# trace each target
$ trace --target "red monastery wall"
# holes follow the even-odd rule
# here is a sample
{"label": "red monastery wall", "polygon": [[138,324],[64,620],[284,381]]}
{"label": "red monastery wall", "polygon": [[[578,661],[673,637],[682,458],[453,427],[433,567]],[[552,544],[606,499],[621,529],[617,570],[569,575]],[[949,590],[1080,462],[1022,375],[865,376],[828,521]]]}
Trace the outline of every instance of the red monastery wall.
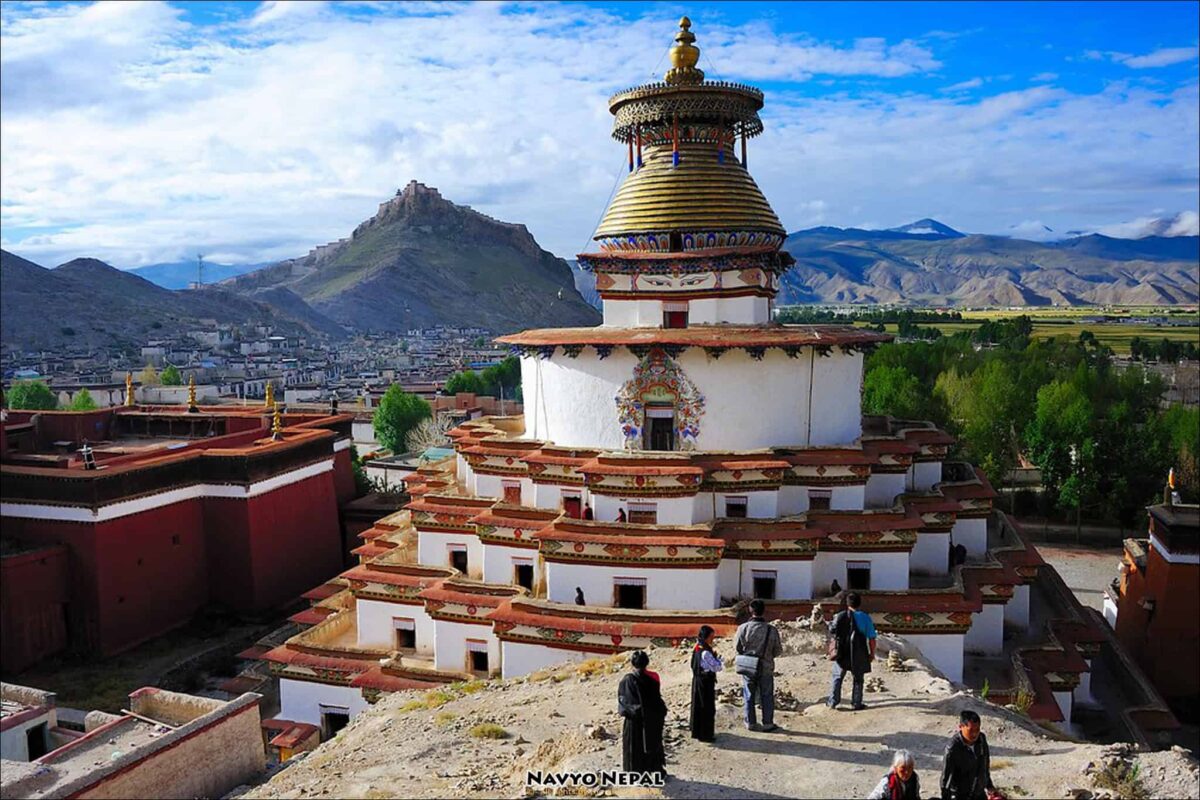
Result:
{"label": "red monastery wall", "polygon": [[339,506],[354,499],[356,495],[356,490],[352,467],[350,449],[346,448],[334,454],[334,482],[337,501]]}
{"label": "red monastery wall", "polygon": [[4,643],[0,650],[0,667],[7,672],[18,672],[42,658],[64,649],[67,643],[66,604],[69,598],[68,550],[61,546],[53,546],[0,558],[0,635]]}

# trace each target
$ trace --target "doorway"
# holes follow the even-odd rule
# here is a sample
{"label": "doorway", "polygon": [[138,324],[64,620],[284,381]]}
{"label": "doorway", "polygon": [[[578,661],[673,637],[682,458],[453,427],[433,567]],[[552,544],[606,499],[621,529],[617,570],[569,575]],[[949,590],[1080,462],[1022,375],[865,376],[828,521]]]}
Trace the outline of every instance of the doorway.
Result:
{"label": "doorway", "polygon": [[333,738],[337,733],[348,725],[350,720],[349,707],[330,706],[320,703],[319,708],[321,721],[322,739],[327,740]]}
{"label": "doorway", "polygon": [[416,650],[415,620],[404,618],[393,618],[394,642],[394,649],[401,651],[411,651]]}
{"label": "doorway", "polygon": [[489,659],[486,641],[476,640],[466,640],[465,645],[467,650],[466,657],[466,668],[468,672],[477,676],[486,677],[489,673]]}
{"label": "doorway", "polygon": [[777,583],[777,573],[774,571],[753,570],[752,573],[752,587],[753,597],[757,599],[768,600],[774,600],[776,597]]}
{"label": "doorway", "polygon": [[465,575],[468,573],[468,554],[465,547],[457,546],[451,546],[449,557],[450,566]]}
{"label": "doorway", "polygon": [[521,484],[517,481],[505,481],[502,483],[503,497],[503,502],[512,505],[521,505]]}
{"label": "doorway", "polygon": [[33,761],[43,756],[48,752],[47,739],[47,723],[41,723],[26,730],[26,740],[28,752],[28,760]]}
{"label": "doorway", "polygon": [[849,590],[870,590],[871,586],[871,561],[846,561],[846,568],[847,582],[845,587]]}
{"label": "doorway", "polygon": [[531,592],[533,591],[534,575],[534,569],[532,560],[522,559],[513,559],[514,571],[514,581],[516,585],[523,587]]}
{"label": "doorway", "polygon": [[618,608],[631,609],[644,609],[646,605],[646,584],[644,580],[634,579],[619,579],[614,579],[614,606]]}
{"label": "doorway", "polygon": [[675,451],[675,416],[674,407],[669,405],[653,404],[647,406],[645,412],[645,449],[659,451]]}
{"label": "doorway", "polygon": [[562,500],[564,513],[570,518],[577,519],[582,518],[582,509],[581,496],[577,494],[568,495],[564,494]]}

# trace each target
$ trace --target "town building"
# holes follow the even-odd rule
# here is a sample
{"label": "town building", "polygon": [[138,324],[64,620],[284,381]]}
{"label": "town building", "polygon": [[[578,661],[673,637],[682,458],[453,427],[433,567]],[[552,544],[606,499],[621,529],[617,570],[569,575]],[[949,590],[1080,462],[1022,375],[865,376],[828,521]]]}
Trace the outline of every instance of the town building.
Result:
{"label": "town building", "polygon": [[299,600],[302,592],[345,568],[338,506],[355,497],[350,460],[351,414],[277,412],[267,407],[200,406],[193,395],[188,406],[132,405],[132,382],[127,404],[85,412],[7,411],[0,432],[0,517],[4,531],[0,567],[2,576],[3,669],[14,672],[62,650],[107,656],[186,623],[198,610],[213,604],[247,615],[265,614]]}
{"label": "town building", "polygon": [[[420,466],[404,479],[412,502],[360,534],[359,564],[313,592],[305,630],[258,653],[280,682],[281,719],[335,731],[383,692],[487,676],[517,677],[559,664],[647,646],[679,646],[706,623],[726,637],[745,616],[748,598],[762,598],[776,619],[833,613],[835,585],[860,592],[880,631],[902,634],[952,682],[989,680],[992,697],[1024,703],[1035,717],[1069,728],[1080,709],[1097,705],[1087,678],[1092,662],[1113,650],[1100,619],[1087,614],[1013,522],[992,506],[996,494],[980,470],[947,456],[954,439],[928,422],[863,415],[863,355],[890,336],[849,325],[781,325],[772,322],[771,305],[792,258],[781,248],[786,232],[747,168],[748,140],[762,132],[763,93],[749,86],[704,80],[688,19],[682,20],[665,79],[613,96],[614,136],[626,149],[630,169],[598,226],[595,251],[579,255],[581,265],[595,274],[604,323],[592,328],[531,330],[498,338],[521,358],[523,415],[480,415],[450,430],[455,456]],[[1146,742],[1160,722],[1118,718],[1122,734]]]}
{"label": "town building", "polygon": [[0,796],[51,798],[219,797],[260,775],[266,766],[260,731],[259,696],[248,692],[228,702],[147,687],[130,694],[128,709],[117,715],[92,710],[79,730],[61,724],[55,694],[7,683],[0,686]]}
{"label": "town building", "polygon": [[1200,648],[1200,620],[1197,616],[1197,599],[1200,595],[1200,505],[1178,503],[1169,487],[1164,502],[1148,508],[1148,537],[1126,539],[1118,576],[1106,594],[1106,616],[1123,646],[1137,661],[1178,715],[1190,721],[1200,718],[1200,677],[1194,667]]}

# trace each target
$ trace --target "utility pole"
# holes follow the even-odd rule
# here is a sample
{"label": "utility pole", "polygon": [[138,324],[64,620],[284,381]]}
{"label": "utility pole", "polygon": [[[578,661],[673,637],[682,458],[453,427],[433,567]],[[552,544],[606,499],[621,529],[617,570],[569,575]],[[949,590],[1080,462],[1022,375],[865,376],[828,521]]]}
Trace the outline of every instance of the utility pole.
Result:
{"label": "utility pole", "polygon": [[197,278],[196,283],[198,289],[203,285],[203,254],[197,254]]}

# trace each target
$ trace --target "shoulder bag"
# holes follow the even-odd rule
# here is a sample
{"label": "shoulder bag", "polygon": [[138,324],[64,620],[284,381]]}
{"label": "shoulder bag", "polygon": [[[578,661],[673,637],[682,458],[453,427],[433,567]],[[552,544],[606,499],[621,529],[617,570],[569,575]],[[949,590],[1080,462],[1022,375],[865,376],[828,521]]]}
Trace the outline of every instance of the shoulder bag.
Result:
{"label": "shoulder bag", "polygon": [[735,672],[745,677],[753,678],[758,676],[761,666],[761,661],[769,644],[774,629],[768,624],[764,623],[768,628],[762,645],[757,654],[758,655],[742,654],[735,656]]}

